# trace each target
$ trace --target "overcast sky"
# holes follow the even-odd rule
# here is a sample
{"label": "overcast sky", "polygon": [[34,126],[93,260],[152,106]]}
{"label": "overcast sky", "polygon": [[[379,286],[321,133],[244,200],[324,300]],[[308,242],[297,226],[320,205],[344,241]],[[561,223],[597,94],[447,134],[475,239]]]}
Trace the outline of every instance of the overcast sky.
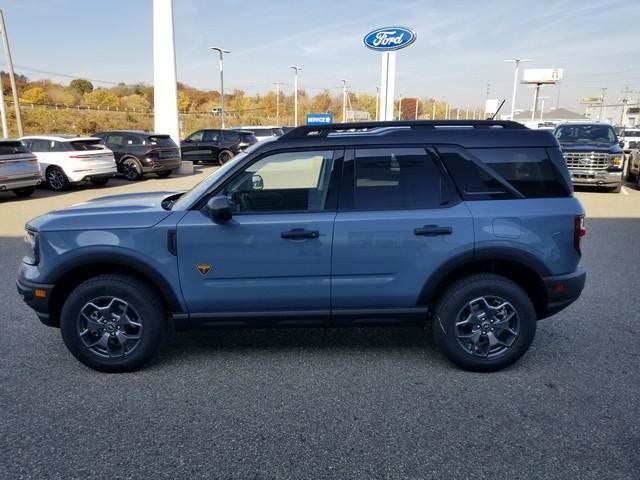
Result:
{"label": "overcast sky", "polygon": [[[240,88],[250,93],[268,91],[276,80],[284,82],[284,89],[292,90],[291,64],[302,65],[300,85],[312,94],[325,87],[339,92],[342,78],[349,79],[353,91],[374,93],[379,80],[380,55],[363,47],[362,36],[375,28],[394,25],[408,26],[417,32],[417,42],[397,54],[396,92],[409,96],[434,97],[472,108],[484,104],[487,82],[491,83],[491,97],[506,98],[509,106],[514,68],[502,60],[515,57],[534,59],[527,66],[534,68],[558,67],[565,69],[559,105],[577,109],[580,97],[600,95],[600,87],[608,87],[607,98],[613,101],[621,98],[621,90],[628,85],[634,92],[640,92],[640,0],[542,1],[495,0],[481,1],[314,0],[269,0],[174,0],[174,11],[178,80],[200,88],[219,89],[218,62],[207,46],[218,45],[233,51],[225,59],[225,90]],[[103,81],[152,84],[152,0],[1,0],[16,70],[32,78],[48,78],[66,83],[70,78],[36,71],[46,71]],[[521,85],[517,107],[530,108],[533,91]],[[549,105],[556,102],[557,89],[548,86]]]}

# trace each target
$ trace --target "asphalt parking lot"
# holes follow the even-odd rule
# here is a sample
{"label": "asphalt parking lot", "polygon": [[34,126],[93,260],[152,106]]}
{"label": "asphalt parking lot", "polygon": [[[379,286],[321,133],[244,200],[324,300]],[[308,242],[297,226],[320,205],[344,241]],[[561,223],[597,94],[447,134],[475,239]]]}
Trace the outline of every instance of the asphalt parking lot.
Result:
{"label": "asphalt parking lot", "polygon": [[56,195],[42,188],[30,199],[18,200],[11,194],[0,194],[1,245],[0,254],[0,302],[4,308],[0,320],[0,477],[44,479],[98,478],[111,479],[165,478],[310,479],[450,479],[639,479],[640,460],[640,192],[627,185],[620,194],[584,190],[577,193],[587,212],[587,236],[584,243],[584,263],[589,272],[586,289],[579,301],[561,313],[539,323],[537,337],[525,357],[509,369],[489,375],[455,370],[436,350],[429,335],[415,328],[324,329],[186,332],[171,337],[156,363],[137,373],[114,375],[97,373],[78,363],[64,347],[58,330],[44,327],[22,302],[13,285],[21,254],[24,221],[43,212],[98,196],[136,191],[183,189],[202,179],[211,166],[189,176],[130,183],[117,179],[106,188],[84,187]]}

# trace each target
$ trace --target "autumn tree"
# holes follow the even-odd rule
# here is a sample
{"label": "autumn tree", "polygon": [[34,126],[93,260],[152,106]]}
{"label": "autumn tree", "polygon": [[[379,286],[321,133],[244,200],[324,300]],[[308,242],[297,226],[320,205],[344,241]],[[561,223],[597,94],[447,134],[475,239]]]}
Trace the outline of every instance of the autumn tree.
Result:
{"label": "autumn tree", "polygon": [[80,97],[87,93],[93,92],[94,88],[93,84],[89,80],[83,79],[73,79],[69,84],[69,89],[76,93]]}
{"label": "autumn tree", "polygon": [[42,104],[46,103],[47,97],[46,91],[41,87],[32,87],[25,90],[21,97],[21,101],[28,103],[35,104]]}

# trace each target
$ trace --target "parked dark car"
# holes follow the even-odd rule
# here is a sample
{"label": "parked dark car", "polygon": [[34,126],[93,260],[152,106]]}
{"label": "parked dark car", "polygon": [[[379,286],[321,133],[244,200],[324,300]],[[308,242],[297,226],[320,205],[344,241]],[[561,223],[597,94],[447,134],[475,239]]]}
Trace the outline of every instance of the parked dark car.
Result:
{"label": "parked dark car", "polygon": [[230,129],[225,130],[219,129],[202,129],[191,134],[181,142],[182,159],[186,160],[190,160],[196,163],[202,162],[223,164],[230,160],[235,155],[241,152],[258,141],[253,132],[244,130]]}
{"label": "parked dark car", "polygon": [[154,173],[163,178],[168,177],[175,170],[180,168],[181,161],[179,148],[169,135],[143,131],[119,130],[113,131],[98,132],[93,136],[101,139],[107,148],[113,151],[118,171],[128,180],[138,180],[146,173]]}

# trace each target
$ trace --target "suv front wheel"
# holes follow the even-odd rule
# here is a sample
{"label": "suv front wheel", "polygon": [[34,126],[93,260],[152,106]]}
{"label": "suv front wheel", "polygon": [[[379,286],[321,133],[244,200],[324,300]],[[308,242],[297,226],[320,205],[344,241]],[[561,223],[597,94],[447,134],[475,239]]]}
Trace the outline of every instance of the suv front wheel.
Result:
{"label": "suv front wheel", "polygon": [[450,361],[464,369],[474,371],[495,371],[510,365],[521,357],[528,349],[535,335],[537,318],[534,307],[529,297],[519,285],[504,277],[492,274],[477,274],[461,279],[450,286],[444,293],[435,307],[433,319],[433,332],[435,341]]}
{"label": "suv front wheel", "polygon": [[167,316],[160,297],[149,285],[135,278],[123,275],[100,275],[83,282],[71,292],[64,304],[61,313],[61,331],[64,342],[74,356],[87,366],[96,370],[108,372],[119,372],[135,370],[151,359],[157,350],[167,331]]}

